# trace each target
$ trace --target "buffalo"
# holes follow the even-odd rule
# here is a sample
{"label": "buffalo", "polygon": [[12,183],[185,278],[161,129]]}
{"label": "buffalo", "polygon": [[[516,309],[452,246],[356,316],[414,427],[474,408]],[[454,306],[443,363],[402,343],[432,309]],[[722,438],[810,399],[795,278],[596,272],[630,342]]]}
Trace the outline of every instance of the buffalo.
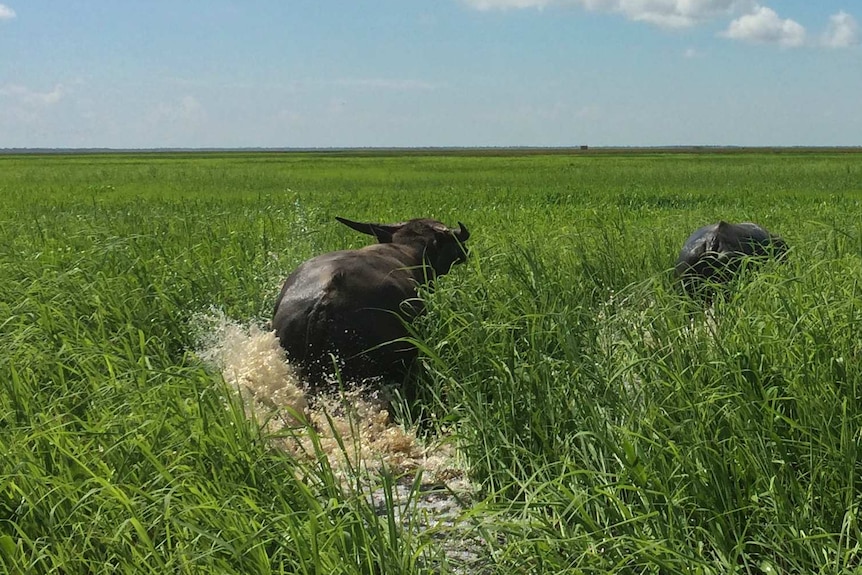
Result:
{"label": "buffalo", "polygon": [[275,303],[272,326],[289,360],[312,389],[333,380],[331,376],[337,364],[343,382],[356,382],[378,377],[396,377],[405,375],[418,352],[406,339],[408,335],[406,324],[423,312],[424,307],[417,293],[417,286],[430,284],[436,277],[448,273],[453,265],[466,261],[468,253],[465,243],[471,234],[461,222],[455,230],[434,219],[416,219],[394,224],[362,223],[336,217],[338,221],[359,232],[374,236],[379,242],[359,249],[335,251],[317,256],[301,264],[286,280]]}
{"label": "buffalo", "polygon": [[761,260],[771,256],[779,260],[787,252],[787,246],[783,239],[758,225],[750,222],[734,224],[723,221],[717,223],[703,226],[690,235],[683,246],[675,265],[675,276],[682,281],[685,291],[690,294],[711,293],[710,286],[728,282],[739,270],[745,258],[755,257]]}

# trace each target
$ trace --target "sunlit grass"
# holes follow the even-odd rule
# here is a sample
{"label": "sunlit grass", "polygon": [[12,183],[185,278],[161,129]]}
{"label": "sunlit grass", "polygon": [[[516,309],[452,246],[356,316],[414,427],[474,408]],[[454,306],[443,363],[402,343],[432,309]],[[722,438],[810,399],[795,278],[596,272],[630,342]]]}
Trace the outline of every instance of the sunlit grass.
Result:
{"label": "sunlit grass", "polygon": [[[850,573],[862,568],[859,531],[862,321],[862,158],[857,154],[446,156],[253,155],[0,157],[0,416],[0,563],[8,572],[417,573],[455,569],[459,561],[444,557],[442,540],[471,540],[484,572],[703,573]],[[315,253],[366,244],[367,240],[334,222],[334,215],[382,222],[425,216],[470,227],[472,259],[427,291],[428,313],[414,327],[422,355],[421,404],[394,409],[430,441],[450,435],[478,492],[459,525],[423,530],[395,519],[394,478],[384,470],[373,486],[358,468],[334,469],[320,440],[328,430],[297,429],[310,449],[301,457],[279,449],[268,428],[196,352],[195,317],[213,308],[240,321],[263,325],[285,273]],[[681,297],[668,274],[677,251],[693,228],[719,219],[756,221],[784,237],[792,248],[786,263],[748,271],[706,310]],[[379,487],[388,513],[381,514],[369,491]],[[418,479],[405,506],[416,506]]]}
{"label": "sunlit grass", "polygon": [[[506,279],[488,277],[488,262],[482,261],[429,315],[430,340],[442,341],[428,350],[439,402],[447,406],[472,469],[499,513],[499,535],[507,542],[498,556],[500,571],[557,572],[568,567],[597,573],[630,572],[855,572],[860,563],[858,516],[862,410],[859,326],[862,319],[862,260],[857,243],[861,228],[857,225],[798,246],[789,262],[747,274],[705,310],[682,298],[663,272],[655,269],[640,281],[624,277],[627,267],[651,261],[651,246],[634,246],[615,228],[616,236],[596,227],[591,238],[575,237],[546,244],[521,240],[498,255],[494,265]],[[821,259],[838,241],[841,257]]]}

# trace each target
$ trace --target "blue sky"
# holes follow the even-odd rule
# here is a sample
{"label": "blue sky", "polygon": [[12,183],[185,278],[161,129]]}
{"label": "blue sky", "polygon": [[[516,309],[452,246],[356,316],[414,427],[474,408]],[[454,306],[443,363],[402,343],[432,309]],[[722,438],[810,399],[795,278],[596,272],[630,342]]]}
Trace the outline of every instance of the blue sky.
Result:
{"label": "blue sky", "polygon": [[862,145],[862,0],[557,0],[181,0],[0,0],[0,147],[272,147],[467,146]]}

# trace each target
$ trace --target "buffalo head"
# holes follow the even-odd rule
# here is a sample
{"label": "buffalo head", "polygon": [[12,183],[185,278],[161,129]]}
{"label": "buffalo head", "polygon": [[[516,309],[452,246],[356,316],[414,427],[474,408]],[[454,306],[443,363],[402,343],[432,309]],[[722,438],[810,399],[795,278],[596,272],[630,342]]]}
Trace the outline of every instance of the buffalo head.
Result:
{"label": "buffalo head", "polygon": [[359,232],[373,236],[382,244],[392,243],[407,246],[418,246],[422,251],[423,263],[431,267],[434,276],[447,274],[453,264],[466,262],[468,252],[465,243],[470,238],[470,231],[459,221],[458,229],[454,230],[434,219],[415,219],[395,224],[361,223],[336,216],[336,220]]}

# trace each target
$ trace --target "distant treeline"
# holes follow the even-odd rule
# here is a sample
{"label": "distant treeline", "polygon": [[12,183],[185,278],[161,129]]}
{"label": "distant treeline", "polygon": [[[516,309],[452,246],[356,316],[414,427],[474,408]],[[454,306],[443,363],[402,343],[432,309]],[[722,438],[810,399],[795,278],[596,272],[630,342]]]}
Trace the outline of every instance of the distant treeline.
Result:
{"label": "distant treeline", "polygon": [[575,147],[384,147],[308,148],[91,148],[0,148],[0,155],[76,155],[99,154],[225,154],[316,154],[352,156],[450,155],[479,156],[565,155],[600,154],[694,154],[795,153],[860,153],[862,146],[789,146],[785,147],[727,146],[677,146],[627,147],[623,146],[591,147],[582,145]]}

